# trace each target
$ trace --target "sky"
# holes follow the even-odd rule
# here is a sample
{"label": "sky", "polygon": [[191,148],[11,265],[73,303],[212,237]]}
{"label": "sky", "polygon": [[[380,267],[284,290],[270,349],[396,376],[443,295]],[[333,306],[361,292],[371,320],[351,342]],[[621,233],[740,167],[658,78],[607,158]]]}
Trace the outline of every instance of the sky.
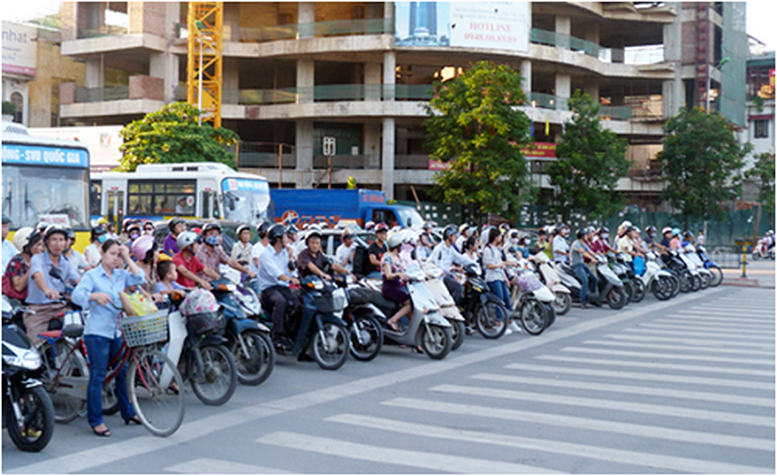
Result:
{"label": "sky", "polygon": [[[777,29],[775,29],[775,20],[777,16],[777,3],[772,0],[748,0],[747,5],[747,33],[766,44],[766,50],[774,50],[777,46]],[[59,8],[60,2],[51,0],[27,0],[18,4],[14,2],[3,2],[4,7],[0,13],[0,19],[13,21],[26,21],[47,14],[57,12]]]}

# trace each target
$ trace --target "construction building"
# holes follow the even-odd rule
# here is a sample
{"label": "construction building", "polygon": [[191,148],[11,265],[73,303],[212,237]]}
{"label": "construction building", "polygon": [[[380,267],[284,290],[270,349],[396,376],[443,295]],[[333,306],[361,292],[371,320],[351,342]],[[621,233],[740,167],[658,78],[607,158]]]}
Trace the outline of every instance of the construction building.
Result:
{"label": "construction building", "polygon": [[[537,183],[550,192],[543,165],[554,157],[554,145],[570,115],[566,101],[578,88],[601,102],[604,125],[629,141],[628,156],[635,161],[629,176],[618,185],[638,203],[656,209],[661,188],[654,160],[661,147],[663,122],[687,104],[717,110],[737,126],[745,126],[745,64],[747,57],[744,3],[610,2],[469,2],[231,2],[223,4],[221,61],[222,65],[220,110],[222,125],[239,133],[239,168],[265,175],[273,185],[291,187],[343,187],[352,176],[360,187],[383,189],[391,198],[411,198],[411,186],[423,200],[437,166],[424,151],[424,105],[432,95],[432,82],[454,77],[480,59],[509,64],[522,74],[529,104],[524,109],[534,123],[534,140],[542,145],[531,159]],[[125,2],[77,2],[63,4],[62,53],[85,64],[85,85],[65,84],[60,94],[62,116],[80,125],[125,124],[176,100],[186,100],[189,3]],[[334,137],[337,143],[331,157],[324,155],[323,138]]]}

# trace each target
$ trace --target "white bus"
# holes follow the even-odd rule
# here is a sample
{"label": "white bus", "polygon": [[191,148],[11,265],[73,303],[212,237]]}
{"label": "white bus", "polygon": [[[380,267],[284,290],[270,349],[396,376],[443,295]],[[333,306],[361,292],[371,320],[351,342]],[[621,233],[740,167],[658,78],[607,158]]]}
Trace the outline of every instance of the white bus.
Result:
{"label": "white bus", "polygon": [[92,219],[97,219],[101,216],[118,225],[126,218],[157,220],[167,220],[173,217],[192,218],[215,218],[236,221],[254,225],[264,220],[272,220],[269,184],[263,176],[237,172],[225,164],[209,162],[197,163],[155,164],[139,165],[135,172],[104,172],[91,174],[91,195]]}

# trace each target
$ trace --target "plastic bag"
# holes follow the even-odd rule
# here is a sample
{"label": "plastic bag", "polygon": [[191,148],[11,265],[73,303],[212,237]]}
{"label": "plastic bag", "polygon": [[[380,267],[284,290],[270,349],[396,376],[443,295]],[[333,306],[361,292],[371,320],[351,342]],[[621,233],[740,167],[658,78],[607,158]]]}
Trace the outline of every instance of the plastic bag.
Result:
{"label": "plastic bag", "polygon": [[136,316],[149,314],[157,311],[157,306],[153,301],[139,292],[129,293],[131,294],[120,292],[120,297],[125,311],[128,316]]}
{"label": "plastic bag", "polygon": [[215,297],[211,292],[201,289],[197,289],[189,293],[179,308],[182,314],[186,316],[203,313],[215,312],[219,309],[219,305]]}

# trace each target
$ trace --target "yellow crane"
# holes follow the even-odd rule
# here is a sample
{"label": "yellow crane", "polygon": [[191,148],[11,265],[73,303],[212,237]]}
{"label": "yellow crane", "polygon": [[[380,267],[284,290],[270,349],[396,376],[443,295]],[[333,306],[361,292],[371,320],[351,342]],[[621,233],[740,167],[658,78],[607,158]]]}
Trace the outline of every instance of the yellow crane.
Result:
{"label": "yellow crane", "polygon": [[223,2],[189,2],[188,21],[187,101],[192,105],[202,110],[201,122],[211,122],[215,128],[221,127],[222,76]]}

